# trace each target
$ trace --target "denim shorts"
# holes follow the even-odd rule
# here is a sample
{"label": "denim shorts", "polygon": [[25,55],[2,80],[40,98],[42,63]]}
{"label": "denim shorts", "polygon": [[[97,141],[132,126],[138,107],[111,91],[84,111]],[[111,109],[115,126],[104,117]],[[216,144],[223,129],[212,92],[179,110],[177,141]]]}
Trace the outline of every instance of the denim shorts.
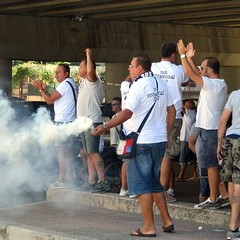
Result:
{"label": "denim shorts", "polygon": [[[70,135],[70,136],[63,140],[55,140],[55,147],[72,147],[73,145],[74,136],[72,135]],[[66,124],[68,123],[58,122],[54,122],[54,124],[58,126],[59,125]]]}
{"label": "denim shorts", "polygon": [[182,165],[190,165],[194,163],[195,161],[196,163],[196,155],[190,150],[188,146],[188,142],[184,141],[181,141],[181,148],[179,160],[179,164]]}
{"label": "denim shorts", "polygon": [[160,182],[160,169],[165,150],[166,146],[166,141],[161,143],[145,144],[137,144],[137,148],[136,155],[133,159],[126,159],[127,177],[128,189],[131,194],[136,194],[141,195],[139,194],[156,193],[163,192],[164,190]]}
{"label": "denim shorts", "polygon": [[217,151],[217,130],[210,130],[200,129],[199,134],[199,136],[197,140],[198,148],[196,149],[197,153],[197,157],[199,165],[202,168],[216,167],[218,166]]}
{"label": "denim shorts", "polygon": [[236,183],[236,184],[240,184],[240,139],[236,139],[226,138],[227,139],[223,139],[222,149],[221,149],[223,161],[221,172],[221,180],[224,181]]}
{"label": "denim shorts", "polygon": [[[100,136],[94,136],[91,134],[91,130],[89,128],[89,130],[80,134],[83,146],[84,152],[88,154],[89,153],[99,153]],[[103,123],[94,123],[93,126],[96,127]]]}

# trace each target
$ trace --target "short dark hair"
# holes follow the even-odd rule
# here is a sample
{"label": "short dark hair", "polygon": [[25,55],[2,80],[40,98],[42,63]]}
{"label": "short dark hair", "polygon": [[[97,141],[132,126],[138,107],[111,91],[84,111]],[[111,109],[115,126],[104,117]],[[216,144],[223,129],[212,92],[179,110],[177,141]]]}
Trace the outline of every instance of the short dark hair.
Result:
{"label": "short dark hair", "polygon": [[68,78],[70,75],[70,68],[68,64],[60,63],[62,64],[59,64],[57,65],[63,67],[63,71],[66,72],[68,72]]}
{"label": "short dark hair", "polygon": [[151,63],[152,65],[150,58],[149,59],[148,55],[144,54],[139,54],[134,57],[134,58],[138,59],[136,61],[137,66],[140,65],[141,65],[144,70],[147,71],[151,71]]}
{"label": "short dark hair", "polygon": [[[87,59],[85,58],[84,60],[83,58],[81,62],[84,62],[85,65],[87,65]],[[96,63],[91,59],[93,63],[94,69],[95,71],[96,69]]]}
{"label": "short dark hair", "polygon": [[203,61],[206,60],[207,60],[207,64],[206,66],[213,69],[213,73],[214,72],[217,74],[219,74],[220,68],[220,64],[218,60],[214,57],[206,57],[208,58],[204,58]]}
{"label": "short dark hair", "polygon": [[111,100],[114,101],[114,100],[119,102],[121,105],[121,97],[115,97]]}
{"label": "short dark hair", "polygon": [[177,47],[175,43],[171,42],[164,42],[161,46],[160,50],[161,54],[161,57],[164,58],[170,57],[172,54],[177,52]]}

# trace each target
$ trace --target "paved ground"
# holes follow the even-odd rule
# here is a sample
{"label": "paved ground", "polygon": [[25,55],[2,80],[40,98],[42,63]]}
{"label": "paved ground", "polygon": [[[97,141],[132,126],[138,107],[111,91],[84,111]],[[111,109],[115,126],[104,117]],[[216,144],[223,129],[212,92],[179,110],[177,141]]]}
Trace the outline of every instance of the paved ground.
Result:
{"label": "paved ground", "polygon": [[[93,239],[104,240],[123,240],[137,239],[137,237],[131,237],[128,233],[142,226],[142,220],[141,215],[137,214],[119,212],[83,205],[68,203],[58,203],[42,202],[6,209],[0,209],[0,221],[2,222],[0,232],[0,239],[18,240],[23,239],[59,240],[68,239],[76,239],[89,240]],[[188,221],[174,220],[176,231],[173,233],[164,233],[161,231],[162,225],[160,219],[156,216],[156,224],[158,233],[155,239],[174,240],[189,240],[187,239],[203,240],[207,239],[216,240],[226,239],[226,228],[215,227],[202,224],[198,224]]]}

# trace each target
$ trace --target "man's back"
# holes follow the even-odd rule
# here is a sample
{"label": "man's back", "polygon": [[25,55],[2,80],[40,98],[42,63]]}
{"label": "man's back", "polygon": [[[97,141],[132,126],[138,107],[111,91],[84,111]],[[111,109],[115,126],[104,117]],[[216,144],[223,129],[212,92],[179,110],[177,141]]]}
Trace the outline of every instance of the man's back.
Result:
{"label": "man's back", "polygon": [[103,99],[103,89],[101,81],[99,79],[95,82],[91,82],[87,79],[82,79],[79,86],[78,103],[77,109],[77,113],[78,117],[80,117],[84,116],[90,118],[96,123],[96,122],[100,122],[102,121],[101,112],[101,107],[100,109]]}
{"label": "man's back", "polygon": [[152,68],[151,69],[154,75],[155,75],[166,81],[170,90],[172,99],[173,99],[174,105],[176,109],[176,117],[177,119],[181,118],[182,102],[182,90],[181,85],[187,82],[188,82],[188,78],[184,72],[183,68],[181,65],[177,65],[172,63],[168,61],[163,61],[159,62],[156,62],[152,64]]}

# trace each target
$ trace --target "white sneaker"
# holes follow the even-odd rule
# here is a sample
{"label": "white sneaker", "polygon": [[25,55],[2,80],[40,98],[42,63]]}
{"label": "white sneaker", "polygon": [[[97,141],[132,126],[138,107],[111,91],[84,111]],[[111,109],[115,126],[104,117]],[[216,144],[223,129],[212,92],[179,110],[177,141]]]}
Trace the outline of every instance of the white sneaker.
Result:
{"label": "white sneaker", "polygon": [[219,209],[220,207],[220,203],[218,201],[214,202],[211,201],[209,197],[208,199],[203,202],[198,204],[193,207],[196,209],[202,209],[206,208],[211,209]]}
{"label": "white sneaker", "polygon": [[50,185],[51,188],[63,188],[67,187],[66,183],[62,182],[61,183],[58,179],[57,181],[51,184]]}
{"label": "white sneaker", "polygon": [[129,191],[122,188],[121,189],[119,195],[122,196],[129,196]]}
{"label": "white sneaker", "polygon": [[131,198],[137,198],[139,196],[137,194],[133,194],[133,195],[128,196]]}
{"label": "white sneaker", "polygon": [[166,202],[168,203],[172,203],[177,201],[178,200],[174,197],[170,195],[169,195],[167,191],[163,192],[165,193]]}
{"label": "white sneaker", "polygon": [[167,191],[168,195],[175,198],[176,195],[174,189],[169,188]]}

